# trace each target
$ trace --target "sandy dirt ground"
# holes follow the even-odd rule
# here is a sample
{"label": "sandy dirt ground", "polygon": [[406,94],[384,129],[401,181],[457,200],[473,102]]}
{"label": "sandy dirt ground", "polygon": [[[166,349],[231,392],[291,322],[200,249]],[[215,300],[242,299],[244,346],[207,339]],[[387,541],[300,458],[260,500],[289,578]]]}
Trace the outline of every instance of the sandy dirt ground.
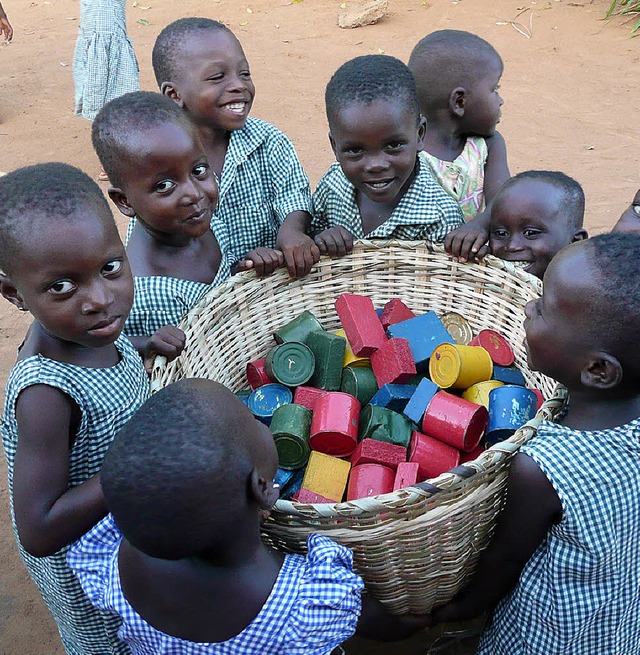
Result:
{"label": "sandy dirt ground", "polygon": [[[313,186],[333,159],[328,141],[323,102],[324,85],[339,64],[357,55],[384,52],[406,60],[416,40],[435,29],[454,28],[476,32],[494,44],[506,62],[501,91],[505,101],[500,129],[506,139],[512,173],[532,168],[563,170],[583,183],[587,199],[586,225],[592,234],[609,230],[640,184],[640,107],[638,103],[640,40],[630,38],[628,27],[619,22],[607,23],[602,20],[610,0],[390,0],[388,14],[379,24],[353,30],[338,29],[337,22],[340,0],[180,0],[142,0],[127,3],[129,32],[139,59],[142,89],[155,89],[151,68],[151,46],[162,27],[178,17],[202,15],[225,21],[240,38],[251,64],[257,91],[253,114],[277,125],[293,139]],[[4,6],[15,29],[14,43],[0,49],[0,170],[7,171],[23,165],[52,160],[70,162],[96,176],[100,167],[89,142],[90,123],[73,115],[72,53],[78,27],[79,0],[5,0]],[[18,558],[10,525],[4,460],[0,469],[0,655],[59,655],[63,653],[53,622]],[[0,305],[0,386],[4,383],[29,320],[4,301]],[[356,644],[349,653],[425,653],[422,640],[415,639],[405,646]]]}

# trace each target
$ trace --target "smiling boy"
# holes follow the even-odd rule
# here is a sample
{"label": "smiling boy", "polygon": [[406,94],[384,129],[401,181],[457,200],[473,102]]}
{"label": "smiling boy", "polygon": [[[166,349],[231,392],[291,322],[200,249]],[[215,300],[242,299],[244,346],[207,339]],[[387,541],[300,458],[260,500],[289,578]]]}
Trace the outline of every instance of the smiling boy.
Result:
{"label": "smiling boy", "polygon": [[457,204],[434,179],[427,163],[419,152],[423,146],[426,124],[421,116],[414,78],[405,64],[395,58],[384,55],[367,55],[346,62],[335,73],[328,84],[325,95],[327,116],[330,130],[329,139],[337,160],[322,178],[313,196],[314,217],[311,228],[322,253],[343,254],[351,248],[353,238],[382,238],[443,240],[447,233],[463,223],[462,214]]}

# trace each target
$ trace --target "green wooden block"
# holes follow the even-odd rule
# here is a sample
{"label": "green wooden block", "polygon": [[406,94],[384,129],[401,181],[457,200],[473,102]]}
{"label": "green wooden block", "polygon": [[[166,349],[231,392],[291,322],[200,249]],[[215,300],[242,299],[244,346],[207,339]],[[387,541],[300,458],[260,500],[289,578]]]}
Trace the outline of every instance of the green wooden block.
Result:
{"label": "green wooden block", "polygon": [[371,405],[367,405],[362,411],[360,415],[359,432],[359,439],[370,438],[406,447],[408,447],[410,442],[412,432],[414,428],[409,420],[402,415],[383,407]]}
{"label": "green wooden block", "polygon": [[328,332],[311,332],[307,339],[307,345],[314,355],[315,359],[315,369],[309,385],[328,391],[336,391],[340,389],[342,376],[342,369],[347,339]]}
{"label": "green wooden block", "polygon": [[279,344],[286,342],[296,341],[306,344],[310,334],[314,332],[323,332],[324,330],[322,326],[314,315],[308,311],[304,312],[278,330],[273,334],[274,340]]}
{"label": "green wooden block", "polygon": [[342,382],[340,390],[357,398],[361,405],[366,405],[379,389],[378,385],[373,372],[370,366],[360,366],[356,367],[344,367],[342,374]]}

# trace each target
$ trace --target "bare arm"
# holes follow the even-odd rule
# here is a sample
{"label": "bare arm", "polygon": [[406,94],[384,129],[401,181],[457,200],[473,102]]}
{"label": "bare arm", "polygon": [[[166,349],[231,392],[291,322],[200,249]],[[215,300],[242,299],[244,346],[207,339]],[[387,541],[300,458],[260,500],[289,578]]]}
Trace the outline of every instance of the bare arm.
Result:
{"label": "bare arm", "polygon": [[307,235],[311,224],[311,215],[305,211],[293,211],[286,217],[278,232],[276,248],[282,251],[290,277],[301,277],[308,274],[312,266],[319,261],[320,251],[312,238]]}
{"label": "bare arm", "polygon": [[498,131],[494,135],[486,139],[486,143],[488,148],[488,153],[484,173],[484,187],[483,185],[485,203],[488,207],[500,188],[511,176],[508,166],[505,140]]}
{"label": "bare arm", "polygon": [[37,557],[50,555],[81,537],[107,513],[99,482],[99,476],[95,475],[76,487],[69,489],[69,463],[70,435],[75,403],[71,398],[58,389],[45,385],[37,385],[26,388],[19,396],[16,405],[16,414],[18,425],[18,441],[14,467],[14,501],[15,517],[20,540],[26,551]]}
{"label": "bare arm", "polygon": [[397,641],[407,638],[419,630],[429,626],[431,621],[430,615],[410,615],[396,616],[389,613],[380,602],[370,597],[364,593],[362,597],[362,610],[356,630],[358,636],[379,641]]}
{"label": "bare arm", "polygon": [[562,514],[561,502],[549,481],[532,459],[524,454],[517,454],[510,468],[505,506],[499,517],[495,533],[489,546],[481,555],[476,572],[470,582],[452,602],[435,610],[432,615],[434,622],[465,620],[480,615],[483,611],[493,608],[516,584],[524,566],[545,538],[551,526],[560,521]]}
{"label": "bare arm", "polygon": [[6,13],[3,8],[0,2],[0,33],[4,35],[4,39],[5,43],[11,43],[13,36],[13,29],[9,21]]}

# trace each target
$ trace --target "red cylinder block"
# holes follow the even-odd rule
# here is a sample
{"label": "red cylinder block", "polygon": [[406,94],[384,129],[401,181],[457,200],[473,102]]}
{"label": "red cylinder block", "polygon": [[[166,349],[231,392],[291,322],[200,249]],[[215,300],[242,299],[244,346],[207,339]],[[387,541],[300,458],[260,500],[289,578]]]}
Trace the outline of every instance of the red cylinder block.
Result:
{"label": "red cylinder block", "polygon": [[484,407],[468,401],[443,391],[438,391],[431,400],[425,413],[422,423],[422,432],[435,438],[453,447],[466,452],[474,450],[479,443],[488,424],[488,410]]}
{"label": "red cylinder block", "polygon": [[468,345],[473,346],[481,346],[488,352],[493,362],[498,365],[507,367],[514,363],[515,357],[512,347],[504,337],[494,330],[487,329],[483,329],[470,341]]}
{"label": "red cylinder block", "polygon": [[296,404],[301,405],[313,411],[314,410],[317,399],[327,393],[325,390],[314,388],[316,387],[304,386],[297,386],[294,392],[293,402]]}
{"label": "red cylinder block", "polygon": [[261,386],[274,382],[267,374],[265,368],[265,358],[248,363],[246,367],[246,374],[247,380],[252,390],[254,390]]}
{"label": "red cylinder block", "polygon": [[309,442],[311,449],[320,452],[337,457],[346,457],[351,455],[357,445],[359,417],[361,406],[357,399],[348,394],[340,392],[327,392],[316,400],[312,419]]}
{"label": "red cylinder block", "polygon": [[391,468],[379,464],[365,463],[352,468],[350,473],[347,494],[347,500],[353,500],[392,492],[395,478],[395,471]]}
{"label": "red cylinder block", "polygon": [[485,453],[486,448],[484,443],[480,443],[475,449],[469,452],[465,452],[461,453],[460,464],[464,464],[464,463],[473,461],[479,457],[484,451]]}
{"label": "red cylinder block", "polygon": [[541,390],[540,390],[536,388],[529,387],[529,390],[533,391],[537,398],[536,411],[540,409],[545,400]]}
{"label": "red cylinder block", "polygon": [[409,462],[418,462],[419,466],[418,475],[419,479],[429,479],[434,478],[458,465],[460,460],[460,451],[446,444],[439,440],[424,434],[414,431],[411,437],[411,441],[409,451]]}

